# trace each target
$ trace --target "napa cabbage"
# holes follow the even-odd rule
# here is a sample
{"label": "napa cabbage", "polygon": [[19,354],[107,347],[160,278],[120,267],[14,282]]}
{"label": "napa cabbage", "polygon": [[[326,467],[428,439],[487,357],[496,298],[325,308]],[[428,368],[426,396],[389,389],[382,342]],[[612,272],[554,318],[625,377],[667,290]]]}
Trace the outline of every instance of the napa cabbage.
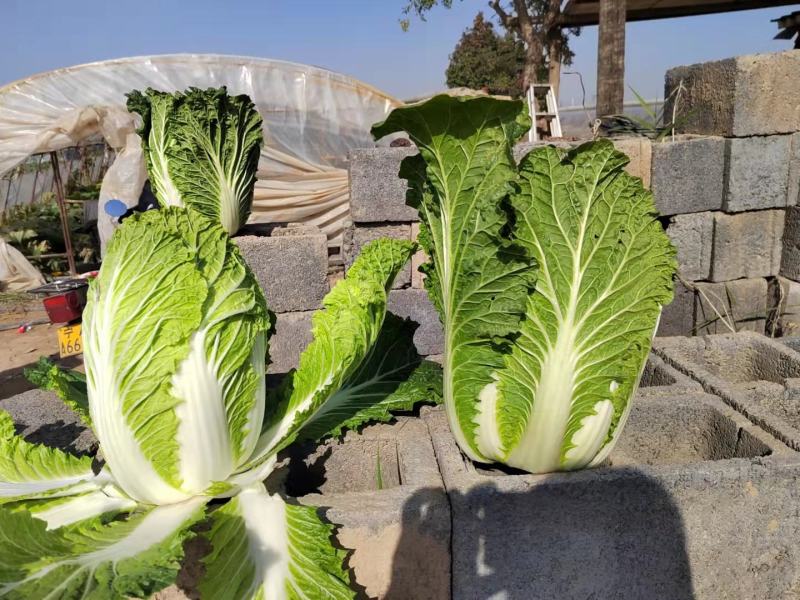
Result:
{"label": "napa cabbage", "polygon": [[206,89],[190,88],[184,92],[167,93],[148,88],[144,93],[136,90],[127,95],[127,110],[140,114],[142,122],[138,132],[141,138],[152,190],[161,206],[187,206],[219,223],[232,236],[245,224],[251,211],[258,162],[263,141],[262,119],[248,95],[230,96],[224,87]]}
{"label": "napa cabbage", "polygon": [[600,464],[608,456],[625,423],[663,306],[671,301],[675,252],[657,217],[652,197],[639,180],[623,171],[628,159],[607,140],[592,141],[568,152],[548,145],[535,148],[517,164],[511,149],[531,125],[522,101],[438,96],[425,102],[396,109],[372,131],[377,138],[396,132],[406,132],[417,146],[420,154],[404,159],[400,175],[409,181],[408,203],[419,211],[421,222],[419,241],[431,260],[420,269],[426,274],[425,286],[440,315],[444,330],[444,399],[450,427],[462,451],[474,461],[503,463],[535,473],[577,469]]}
{"label": "napa cabbage", "polygon": [[392,281],[416,249],[411,241],[379,240],[366,246],[344,280],[337,283],[313,318],[313,340],[301,357],[299,365],[276,391],[268,392],[264,383],[269,339],[274,321],[259,287],[224,228],[186,209],[170,207],[131,217],[114,233],[98,277],[91,283],[83,323],[85,377],[40,361],[30,377],[58,394],[90,424],[99,442],[99,456],[76,456],[21,438],[8,414],[0,413],[0,598],[144,598],[176,580],[185,541],[195,535],[194,525],[207,518],[203,533],[211,547],[199,586],[204,598],[238,599],[311,597],[352,598],[349,575],[342,565],[345,552],[332,546],[332,526],[322,521],[313,508],[289,503],[262,483],[275,467],[277,453],[295,440],[316,440],[368,421],[390,419],[392,410],[407,410],[421,399],[436,399],[438,367],[413,353],[413,324],[385,313]]}

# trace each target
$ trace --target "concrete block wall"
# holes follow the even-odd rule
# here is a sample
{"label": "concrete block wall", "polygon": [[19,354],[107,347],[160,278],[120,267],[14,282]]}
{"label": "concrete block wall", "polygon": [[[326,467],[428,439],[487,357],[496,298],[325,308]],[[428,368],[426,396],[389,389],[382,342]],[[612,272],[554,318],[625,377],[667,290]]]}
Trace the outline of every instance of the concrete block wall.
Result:
{"label": "concrete block wall", "polygon": [[[791,313],[800,299],[800,210],[797,206],[800,194],[800,88],[800,51],[739,57],[670,69],[665,76],[665,96],[671,99],[664,113],[673,114],[674,97],[678,97],[677,111],[680,134],[676,140],[653,146],[652,188],[660,213],[670,217],[666,228],[677,248],[681,278],[684,282],[673,304],[665,309],[659,334],[724,333],[732,329],[781,334],[800,327],[800,319]],[[690,304],[694,312],[690,321]]]}
{"label": "concrete block wall", "polygon": [[269,342],[270,364],[267,371],[271,374],[284,373],[297,366],[300,354],[312,339],[311,332],[312,314],[321,307],[323,298],[330,289],[329,257],[326,237],[318,228],[302,225],[290,225],[273,229],[269,235],[244,235],[233,238],[242,256],[251,268],[263,291],[269,307],[276,315],[275,331]]}

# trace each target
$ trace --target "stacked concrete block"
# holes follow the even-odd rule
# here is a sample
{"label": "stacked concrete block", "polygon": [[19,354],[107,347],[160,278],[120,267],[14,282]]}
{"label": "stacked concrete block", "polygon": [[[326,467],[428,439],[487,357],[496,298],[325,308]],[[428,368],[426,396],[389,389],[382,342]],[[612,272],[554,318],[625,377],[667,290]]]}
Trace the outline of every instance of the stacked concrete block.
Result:
{"label": "stacked concrete block", "polygon": [[[674,104],[678,102],[679,129],[688,133],[741,137],[788,134],[800,131],[800,105],[797,101],[799,81],[797,75],[800,71],[800,50],[776,53],[744,56],[723,60],[673,68],[667,72],[665,97],[669,99],[664,113],[672,115]],[[670,95],[682,83],[685,91],[678,95]]]}
{"label": "stacked concrete block", "polygon": [[[417,153],[416,148],[374,148],[355,150],[350,154],[351,210],[351,223],[347,226],[344,236],[343,254],[346,268],[351,265],[366,242],[382,237],[417,240],[420,224],[416,210],[406,206],[407,184],[398,175],[402,160]],[[414,340],[418,351],[425,356],[441,354],[443,347],[443,334],[438,314],[424,291],[424,275],[417,269],[428,259],[420,249],[412,258],[408,266],[400,273],[389,296],[389,310],[399,316],[411,318],[419,324]]]}
{"label": "stacked concrete block", "polygon": [[321,307],[322,299],[329,292],[327,238],[318,228],[302,225],[292,225],[273,229],[269,236],[246,235],[233,238],[242,256],[253,272],[264,293],[269,307],[276,315],[276,332],[270,340],[270,373],[284,373],[297,366],[299,355],[311,339],[311,316],[315,310]]}
{"label": "stacked concrete block", "polygon": [[[800,92],[800,52],[793,51],[774,54],[747,56],[672,69],[666,74],[666,96],[670,98],[664,114],[671,114],[676,107],[680,132],[685,133],[672,143],[654,145],[652,189],[661,214],[672,215],[667,230],[677,249],[680,277],[695,296],[692,330],[697,333],[722,333],[733,328],[775,333],[782,323],[776,290],[788,289],[787,281],[778,282],[777,275],[800,282],[800,213],[796,206],[800,197]],[[659,332],[684,333],[687,327],[663,321]],[[673,311],[675,318],[686,318],[688,312],[685,308]],[[665,310],[668,322],[673,317]]]}

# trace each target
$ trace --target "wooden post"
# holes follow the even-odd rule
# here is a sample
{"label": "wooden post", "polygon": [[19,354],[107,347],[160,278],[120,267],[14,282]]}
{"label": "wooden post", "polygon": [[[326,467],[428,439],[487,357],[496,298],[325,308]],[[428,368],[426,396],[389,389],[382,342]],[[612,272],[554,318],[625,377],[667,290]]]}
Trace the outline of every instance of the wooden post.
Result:
{"label": "wooden post", "polygon": [[77,274],[67,213],[66,209],[65,198],[63,183],[61,178],[57,154],[53,150],[50,154],[51,163],[53,171],[53,179],[55,187],[56,199],[58,205],[69,270],[71,275],[77,275]]}
{"label": "wooden post", "polygon": [[624,89],[625,30],[626,16],[626,0],[599,0],[599,17],[597,87],[597,103],[596,111],[597,117],[614,114],[619,114],[623,112]]}

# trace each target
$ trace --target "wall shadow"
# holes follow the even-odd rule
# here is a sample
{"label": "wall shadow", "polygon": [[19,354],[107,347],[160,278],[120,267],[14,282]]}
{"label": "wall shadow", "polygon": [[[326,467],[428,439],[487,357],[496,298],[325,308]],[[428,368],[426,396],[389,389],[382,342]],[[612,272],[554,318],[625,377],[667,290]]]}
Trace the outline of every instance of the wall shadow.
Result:
{"label": "wall shadow", "polygon": [[[449,491],[452,524],[451,535],[451,597],[457,600],[489,599],[496,600],[689,600],[694,598],[682,519],[669,493],[658,481],[640,471],[626,468],[554,475],[530,487],[530,478],[505,474],[483,477],[475,475],[473,486]],[[403,580],[407,575],[405,566],[421,553],[417,532],[431,526],[423,509],[426,491],[408,501],[403,511],[403,533],[397,550],[388,600],[404,598]],[[503,492],[492,479],[513,478],[502,482]]]}

